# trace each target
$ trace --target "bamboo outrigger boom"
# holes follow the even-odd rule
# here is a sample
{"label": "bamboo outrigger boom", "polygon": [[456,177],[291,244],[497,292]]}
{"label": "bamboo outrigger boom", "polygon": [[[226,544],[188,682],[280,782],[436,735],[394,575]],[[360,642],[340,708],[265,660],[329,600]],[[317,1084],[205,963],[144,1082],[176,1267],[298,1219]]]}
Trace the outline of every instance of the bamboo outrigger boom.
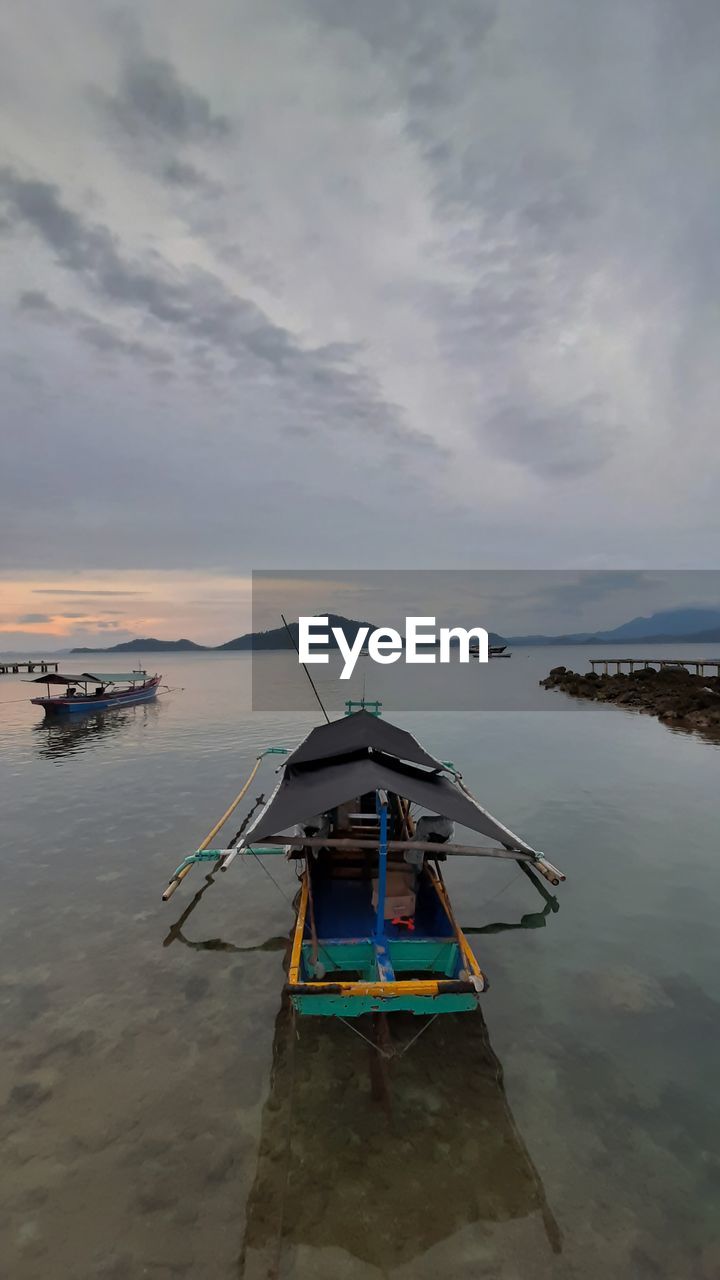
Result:
{"label": "bamboo outrigger boom", "polygon": [[[198,847],[197,853],[205,851],[237,807],[247,792],[267,752],[267,750],[258,755],[251,773],[240,791],[231,804]],[[172,896],[179,885],[192,868],[193,862],[188,862],[172,878],[162,895],[162,901],[168,901]],[[269,749],[273,752],[278,749]]]}

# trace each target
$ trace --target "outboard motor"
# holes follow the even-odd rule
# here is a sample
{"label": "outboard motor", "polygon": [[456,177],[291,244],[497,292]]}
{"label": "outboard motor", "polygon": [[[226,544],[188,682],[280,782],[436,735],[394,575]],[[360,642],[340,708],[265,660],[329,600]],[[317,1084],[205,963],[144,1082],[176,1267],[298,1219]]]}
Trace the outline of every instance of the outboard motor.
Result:
{"label": "outboard motor", "polygon": [[451,840],[455,832],[455,825],[452,820],[440,815],[423,815],[417,820],[415,832],[413,839],[418,841],[443,844]]}
{"label": "outboard motor", "polygon": [[[441,845],[452,839],[455,829],[455,825],[453,821],[441,815],[423,815],[417,820],[413,840]],[[424,851],[405,850],[404,860],[417,868],[421,868],[426,855]]]}
{"label": "outboard motor", "polygon": [[329,835],[330,827],[329,817],[327,813],[323,813],[298,826],[298,835],[303,835],[309,838],[317,836]]}

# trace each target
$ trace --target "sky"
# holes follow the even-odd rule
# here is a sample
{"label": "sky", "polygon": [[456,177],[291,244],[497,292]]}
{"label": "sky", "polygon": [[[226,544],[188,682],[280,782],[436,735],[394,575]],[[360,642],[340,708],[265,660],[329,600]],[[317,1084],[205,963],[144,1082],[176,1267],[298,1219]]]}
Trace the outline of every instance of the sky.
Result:
{"label": "sky", "polygon": [[252,569],[459,568],[633,569],[714,567],[717,546],[720,293],[719,5],[713,0],[502,0],[207,0],[35,1],[0,12],[0,648],[37,647],[151,635],[218,643],[249,628]]}

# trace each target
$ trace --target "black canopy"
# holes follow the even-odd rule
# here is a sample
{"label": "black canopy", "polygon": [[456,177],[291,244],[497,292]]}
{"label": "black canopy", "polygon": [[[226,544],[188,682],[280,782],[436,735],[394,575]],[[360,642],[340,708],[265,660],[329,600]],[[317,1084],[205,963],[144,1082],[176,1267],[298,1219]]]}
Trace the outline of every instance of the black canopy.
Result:
{"label": "black canopy", "polygon": [[102,684],[127,683],[137,683],[147,678],[145,672],[137,670],[133,672],[100,674],[86,672],[78,674],[65,675],[56,673],[47,673],[33,678],[30,683],[68,685],[93,683]]}
{"label": "black canopy", "polygon": [[315,728],[289,757],[285,766],[288,771],[317,762],[348,755],[364,755],[372,750],[386,753],[394,757],[436,770],[444,769],[443,764],[428,753],[410,733],[362,709],[354,714]]}
{"label": "black canopy", "polygon": [[[366,793],[381,789],[393,792],[435,814],[440,814],[509,848],[530,853],[535,852],[523,840],[494,818],[454,781],[437,771],[440,766],[408,734],[387,722],[381,722],[381,729],[392,733],[383,735],[385,748],[392,737],[408,752],[410,743],[415,754],[434,763],[436,772],[429,772],[392,756],[385,750],[372,754],[368,742],[365,751],[355,756],[347,752],[347,739],[360,731],[352,729],[342,732],[358,716],[335,722],[314,731],[288,760],[283,777],[267,804],[247,831],[240,847],[251,845],[254,841],[276,837],[296,826]],[[318,757],[311,741],[328,743],[334,739],[338,744],[334,762],[329,759],[329,752]],[[378,722],[371,715],[362,720],[363,732],[379,743]],[[291,768],[307,750],[307,768]],[[374,727],[365,724],[365,719],[372,721]]]}

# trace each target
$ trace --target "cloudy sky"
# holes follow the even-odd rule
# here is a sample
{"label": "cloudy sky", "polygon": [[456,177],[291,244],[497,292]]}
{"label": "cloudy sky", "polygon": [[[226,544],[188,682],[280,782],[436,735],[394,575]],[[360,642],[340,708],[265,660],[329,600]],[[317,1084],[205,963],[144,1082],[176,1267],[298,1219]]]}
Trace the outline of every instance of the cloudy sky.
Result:
{"label": "cloudy sky", "polygon": [[3,318],[0,352],[0,647],[151,634],[217,642],[246,629],[251,568],[436,567],[711,567],[716,562],[719,392],[720,6],[713,0],[360,0],[155,0],[151,3],[33,0],[3,7],[0,17],[0,218]]}

